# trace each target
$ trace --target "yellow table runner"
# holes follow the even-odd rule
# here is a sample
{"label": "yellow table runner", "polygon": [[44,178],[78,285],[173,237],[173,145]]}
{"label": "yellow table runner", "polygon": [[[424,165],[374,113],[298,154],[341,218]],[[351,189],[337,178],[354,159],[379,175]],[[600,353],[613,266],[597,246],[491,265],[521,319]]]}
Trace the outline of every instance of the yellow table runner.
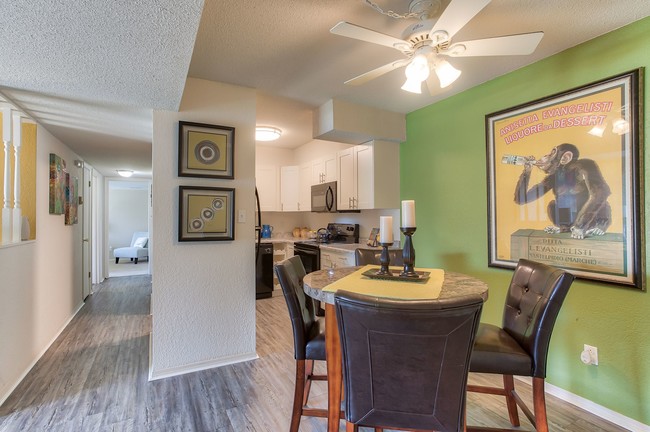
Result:
{"label": "yellow table runner", "polygon": [[[376,265],[366,265],[360,269],[323,288],[323,291],[331,292],[335,292],[340,289],[366,295],[389,298],[402,299],[436,299],[440,294],[444,278],[444,270],[438,269],[416,268],[415,271],[423,271],[430,272],[430,278],[425,282],[405,282],[397,280],[388,280],[372,279],[361,275],[366,271],[372,269],[379,269],[380,267]],[[390,270],[397,275],[403,268],[390,266]]]}

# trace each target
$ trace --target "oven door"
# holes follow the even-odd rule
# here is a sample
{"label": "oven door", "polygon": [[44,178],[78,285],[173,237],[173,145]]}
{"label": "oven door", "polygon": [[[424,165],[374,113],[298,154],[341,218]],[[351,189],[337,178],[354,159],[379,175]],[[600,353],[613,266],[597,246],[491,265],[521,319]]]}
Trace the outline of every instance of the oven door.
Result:
{"label": "oven door", "polygon": [[299,256],[302,262],[305,269],[306,273],[310,273],[315,271],[320,270],[320,249],[317,247],[303,246],[299,243],[295,243],[294,248],[294,255]]}

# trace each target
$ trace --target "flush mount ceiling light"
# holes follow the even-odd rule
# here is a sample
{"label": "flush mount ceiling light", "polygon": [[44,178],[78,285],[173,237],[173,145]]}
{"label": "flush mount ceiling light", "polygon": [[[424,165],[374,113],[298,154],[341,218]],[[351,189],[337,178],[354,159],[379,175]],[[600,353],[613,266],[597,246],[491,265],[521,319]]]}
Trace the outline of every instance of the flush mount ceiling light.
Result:
{"label": "flush mount ceiling light", "polygon": [[281,130],[277,128],[268,126],[257,126],[256,129],[256,141],[273,141],[279,139],[282,134]]}
{"label": "flush mount ceiling light", "polygon": [[134,172],[133,170],[122,169],[118,169],[117,172],[121,177],[123,177],[127,178],[132,176]]}

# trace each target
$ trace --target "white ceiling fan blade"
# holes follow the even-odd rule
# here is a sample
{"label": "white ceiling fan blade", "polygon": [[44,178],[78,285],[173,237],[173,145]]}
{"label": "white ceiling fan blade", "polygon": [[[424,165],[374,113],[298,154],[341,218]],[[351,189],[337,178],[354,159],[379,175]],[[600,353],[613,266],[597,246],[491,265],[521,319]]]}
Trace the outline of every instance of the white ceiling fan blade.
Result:
{"label": "white ceiling fan blade", "polygon": [[343,36],[389,47],[402,51],[410,48],[410,44],[398,38],[346,22],[341,21],[330,30],[331,33]]}
{"label": "white ceiling fan blade", "polygon": [[460,42],[449,47],[449,49],[441,53],[454,57],[485,56],[520,55],[526,55],[534,52],[544,35],[543,31],[523,34],[513,35]]}
{"label": "white ceiling fan blade", "polygon": [[[429,34],[432,40],[436,43],[435,33],[439,31],[443,31],[447,33],[449,40],[464,26],[488,4],[492,0],[452,0],[435,24]],[[437,43],[444,42],[439,40]]]}
{"label": "white ceiling fan blade", "polygon": [[389,72],[393,70],[406,65],[410,61],[407,59],[392,62],[370,71],[349,80],[345,81],[345,84],[350,85],[360,85]]}

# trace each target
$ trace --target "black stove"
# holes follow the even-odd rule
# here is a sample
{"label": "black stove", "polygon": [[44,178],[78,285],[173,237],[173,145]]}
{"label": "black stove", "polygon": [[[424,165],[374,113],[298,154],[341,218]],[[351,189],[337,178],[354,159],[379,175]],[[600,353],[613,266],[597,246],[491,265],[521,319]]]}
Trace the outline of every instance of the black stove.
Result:
{"label": "black stove", "polygon": [[327,228],[322,228],[318,230],[319,234],[318,238],[314,240],[294,242],[294,254],[300,256],[307,274],[320,269],[320,245],[338,243],[358,243],[359,239],[359,224],[354,224],[328,223]]}
{"label": "black stove", "polygon": [[318,230],[317,238],[313,240],[296,242],[295,245],[300,245],[313,246],[317,247],[322,244],[339,243],[358,243],[359,239],[359,224],[354,224],[328,223],[327,228],[322,228]]}

